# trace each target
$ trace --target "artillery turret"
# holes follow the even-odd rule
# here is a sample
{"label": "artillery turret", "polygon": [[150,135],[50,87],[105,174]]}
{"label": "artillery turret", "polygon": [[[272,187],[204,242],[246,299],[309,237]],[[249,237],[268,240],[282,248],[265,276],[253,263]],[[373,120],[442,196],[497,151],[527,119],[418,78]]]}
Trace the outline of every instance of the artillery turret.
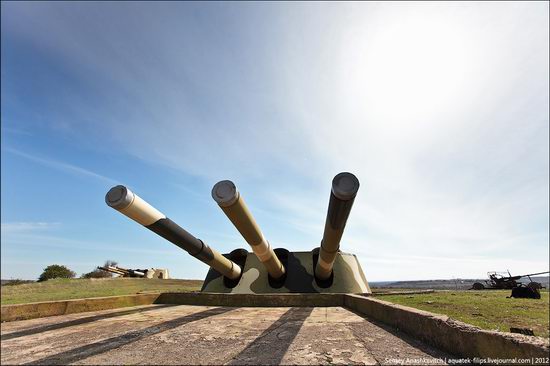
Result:
{"label": "artillery turret", "polygon": [[118,186],[111,189],[106,197],[107,204],[154,232],[185,250],[198,259],[209,265],[210,269],[203,283],[202,292],[235,293],[371,293],[370,288],[359,263],[355,255],[346,253],[340,251],[340,242],[359,187],[359,180],[352,173],[340,173],[333,179],[322,243],[311,251],[292,252],[284,248],[273,248],[260,229],[235,184],[227,179],[215,184],[212,190],[212,197],[252,249],[252,254],[245,249],[235,249],[230,253],[222,255],[180,227],[124,186]]}

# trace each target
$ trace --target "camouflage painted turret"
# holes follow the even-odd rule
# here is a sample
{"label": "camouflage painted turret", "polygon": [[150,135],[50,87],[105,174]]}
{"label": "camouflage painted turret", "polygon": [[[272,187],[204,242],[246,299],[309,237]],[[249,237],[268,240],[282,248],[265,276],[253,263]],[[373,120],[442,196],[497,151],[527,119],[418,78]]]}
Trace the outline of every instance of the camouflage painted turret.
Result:
{"label": "camouflage painted turret", "polygon": [[340,243],[359,185],[358,179],[352,173],[340,173],[333,179],[323,238],[320,246],[311,251],[291,252],[283,248],[274,249],[266,239],[233,182],[226,180],[218,182],[212,189],[212,197],[252,249],[252,253],[245,249],[235,249],[230,253],[222,255],[172,222],[161,213],[123,186],[118,186],[111,189],[106,197],[107,204],[185,250],[198,259],[209,265],[210,269],[203,284],[201,292],[233,293],[371,293],[370,288],[360,265],[355,255],[341,252]]}

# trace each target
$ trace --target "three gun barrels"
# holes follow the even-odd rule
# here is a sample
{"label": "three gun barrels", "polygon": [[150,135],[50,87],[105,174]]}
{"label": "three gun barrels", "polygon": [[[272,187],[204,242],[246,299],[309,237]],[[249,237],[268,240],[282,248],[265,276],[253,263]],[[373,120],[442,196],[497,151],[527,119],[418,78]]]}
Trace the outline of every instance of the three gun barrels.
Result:
{"label": "three gun barrels", "polygon": [[212,190],[212,196],[222,210],[248,243],[259,260],[263,263],[271,277],[275,279],[280,279],[284,275],[286,270],[269,243],[264,236],[249,210],[242,196],[232,181],[224,180],[215,184]]}
{"label": "three gun barrels", "polygon": [[[105,198],[107,204],[118,211],[186,251],[191,255],[208,265],[226,277],[233,280],[238,279],[241,275],[242,271],[241,267],[186,231],[168,218],[162,213],[124,186],[120,185],[110,189]],[[314,270],[315,278],[322,280],[328,280],[331,276],[345,226],[359,188],[359,180],[351,173],[343,172],[335,176],[333,180],[323,237],[319,250],[318,260]],[[286,270],[269,243],[264,236],[249,210],[242,196],[232,181],[224,180],[215,184],[212,190],[212,197],[248,243],[257,257],[264,265],[272,278],[279,279],[285,275]]]}
{"label": "three gun barrels", "polygon": [[168,218],[162,213],[124,186],[119,185],[110,189],[105,198],[107,204],[118,211],[186,251],[191,255],[208,265],[223,275],[231,279],[238,279],[241,274],[241,269],[238,265],[207,245],[207,244],[192,235]]}
{"label": "three gun barrels", "polygon": [[322,242],[321,242],[317,264],[315,268],[315,276],[321,280],[326,280],[330,278],[339,247],[341,238],[355,198],[359,188],[359,180],[351,173],[344,172],[336,175],[332,182],[332,186]]}

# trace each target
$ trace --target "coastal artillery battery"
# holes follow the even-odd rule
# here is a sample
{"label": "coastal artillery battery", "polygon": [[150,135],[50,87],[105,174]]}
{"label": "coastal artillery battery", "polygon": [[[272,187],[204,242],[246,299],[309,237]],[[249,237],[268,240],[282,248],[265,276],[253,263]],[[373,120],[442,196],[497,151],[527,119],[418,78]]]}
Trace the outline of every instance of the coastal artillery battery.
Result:
{"label": "coastal artillery battery", "polygon": [[159,279],[168,279],[169,277],[167,269],[158,269],[154,268],[146,269],[128,269],[118,266],[98,266],[97,269],[104,271],[124,277],[140,278]]}
{"label": "coastal artillery battery", "polygon": [[358,179],[352,173],[340,173],[333,178],[324,231],[320,246],[309,252],[292,252],[285,248],[273,248],[262,232],[235,184],[227,179],[219,182],[212,188],[212,197],[249,245],[252,251],[240,248],[226,254],[220,253],[176,224],[155,208],[124,186],[113,187],[106,195],[106,204],[181,248],[210,267],[201,291],[207,293],[265,294],[274,293],[371,293],[370,288],[360,265],[355,255],[341,252],[340,243],[359,185]]}
{"label": "coastal artillery battery", "polygon": [[[184,250],[210,268],[200,291],[185,291],[182,280],[178,280],[176,291],[144,291],[135,294],[2,306],[2,325],[1,364],[82,364],[95,365],[158,364],[269,365],[444,364],[453,359],[460,363],[469,363],[473,360],[548,359],[549,341],[538,337],[485,330],[442,315],[395,304],[373,296],[357,258],[340,250],[344,230],[359,188],[359,181],[351,173],[340,173],[333,178],[323,233],[319,233],[320,244],[311,243],[311,251],[295,251],[279,247],[265,235],[245,201],[244,195],[232,181],[219,181],[212,189],[212,198],[246,242],[245,247],[223,254],[179,226],[164,214],[124,186],[113,187],[105,196],[108,205]],[[146,276],[146,271],[109,267],[123,276]]]}

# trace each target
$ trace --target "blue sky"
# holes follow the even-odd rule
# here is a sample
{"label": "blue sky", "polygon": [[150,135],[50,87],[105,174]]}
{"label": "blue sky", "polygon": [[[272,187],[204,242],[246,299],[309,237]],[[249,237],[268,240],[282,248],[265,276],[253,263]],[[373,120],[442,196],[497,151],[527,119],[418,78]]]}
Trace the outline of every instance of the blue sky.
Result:
{"label": "blue sky", "polygon": [[362,183],[342,241],[341,250],[357,254],[369,281],[467,277],[484,277],[487,270],[508,270],[518,274],[549,269],[549,23],[547,2],[435,3],[350,3],[2,2],[1,47],[1,184],[1,278],[36,278],[45,266],[58,262],[82,274],[109,258],[129,267],[166,267],[178,278],[203,278],[207,266],[104,205],[104,195],[112,185],[123,183],[186,229],[222,252],[248,246],[211,198],[210,189],[220,179],[234,180],[272,246],[307,251],[320,244],[332,177],[340,171],[353,171]]}

